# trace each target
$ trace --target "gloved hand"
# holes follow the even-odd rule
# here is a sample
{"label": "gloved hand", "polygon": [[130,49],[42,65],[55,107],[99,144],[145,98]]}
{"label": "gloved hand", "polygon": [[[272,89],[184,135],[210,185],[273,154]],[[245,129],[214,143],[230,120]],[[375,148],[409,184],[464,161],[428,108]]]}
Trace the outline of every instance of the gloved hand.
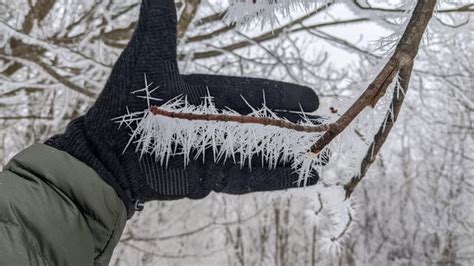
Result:
{"label": "gloved hand", "polygon": [[[274,169],[258,168],[258,163],[250,170],[231,163],[218,163],[208,160],[204,163],[200,160],[192,161],[184,169],[183,158],[179,156],[172,157],[166,167],[155,161],[154,157],[145,155],[141,159],[131,146],[124,152],[130,136],[127,128],[120,128],[111,120],[125,114],[127,106],[131,112],[147,110],[147,101],[130,93],[144,87],[144,74],[147,80],[160,88],[153,93],[153,97],[163,99],[163,103],[178,95],[186,95],[192,104],[199,104],[202,97],[207,95],[207,90],[214,97],[218,108],[228,107],[244,114],[250,111],[242,96],[255,107],[260,107],[265,93],[265,100],[268,107],[279,110],[312,112],[318,108],[319,102],[315,93],[309,88],[292,84],[261,79],[222,76],[200,75],[179,75],[176,57],[176,11],[173,0],[144,0],[141,7],[139,20],[132,39],[115,64],[103,91],[87,114],[71,121],[64,134],[55,136],[46,141],[46,144],[68,153],[89,165],[108,183],[113,187],[124,202],[130,217],[141,202],[153,200],[172,200],[186,197],[196,199],[205,197],[212,191],[239,194],[257,191],[279,190],[297,186],[297,177],[288,165],[282,165]],[[284,111],[281,114],[294,121],[298,117]],[[316,176],[309,180],[308,185],[316,184],[318,177]]]}

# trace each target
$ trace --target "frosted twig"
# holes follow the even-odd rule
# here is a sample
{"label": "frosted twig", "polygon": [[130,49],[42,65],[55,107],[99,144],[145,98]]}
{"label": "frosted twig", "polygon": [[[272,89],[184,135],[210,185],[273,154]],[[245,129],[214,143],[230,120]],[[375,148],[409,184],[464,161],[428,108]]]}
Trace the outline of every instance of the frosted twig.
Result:
{"label": "frosted twig", "polygon": [[314,214],[317,215],[318,215],[323,211],[324,207],[323,202],[321,196],[320,192],[319,194],[318,192],[317,197],[319,202],[319,206],[320,206],[318,210],[315,210]]}
{"label": "frosted twig", "polygon": [[[327,163],[327,154],[318,155],[308,152],[310,147],[327,127],[302,115],[300,123],[292,123],[285,119],[279,117],[271,110],[265,106],[259,109],[253,108],[253,112],[247,115],[243,115],[231,110],[218,110],[215,106],[211,96],[206,96],[200,106],[190,105],[184,97],[177,97],[165,103],[159,107],[154,106],[142,112],[129,113],[114,120],[118,123],[128,125],[135,124],[128,146],[133,143],[137,152],[141,154],[152,154],[162,164],[166,164],[172,155],[184,155],[184,167],[192,160],[204,155],[206,150],[211,150],[215,162],[229,159],[238,164],[251,167],[252,157],[261,156],[263,165],[273,169],[280,163],[292,162],[292,167],[299,175],[298,184],[306,184],[308,178],[314,174],[314,170]],[[151,84],[147,83],[142,91],[149,96],[149,88]]]}
{"label": "frosted twig", "polygon": [[346,223],[343,229],[339,234],[334,236],[329,239],[334,242],[336,241],[339,241],[342,237],[346,235],[347,231],[348,232],[353,221],[353,219],[352,214],[350,209],[348,207],[347,212],[347,216],[348,218]]}
{"label": "frosted twig", "polygon": [[316,125],[305,125],[292,123],[286,120],[263,117],[247,116],[241,116],[221,114],[204,114],[184,113],[180,113],[168,111],[161,108],[157,106],[153,106],[149,109],[154,115],[158,115],[165,116],[172,118],[191,120],[213,121],[224,122],[237,122],[243,124],[258,124],[266,126],[274,126],[287,129],[298,131],[311,133],[314,132],[323,132],[328,130],[330,124]]}
{"label": "frosted twig", "polygon": [[228,23],[233,23],[242,28],[246,27],[253,22],[260,23],[262,27],[268,24],[272,26],[272,27],[279,23],[278,16],[281,15],[289,17],[292,11],[299,10],[309,10],[318,6],[328,5],[334,1],[331,0],[231,0],[230,3],[229,9],[224,18]]}

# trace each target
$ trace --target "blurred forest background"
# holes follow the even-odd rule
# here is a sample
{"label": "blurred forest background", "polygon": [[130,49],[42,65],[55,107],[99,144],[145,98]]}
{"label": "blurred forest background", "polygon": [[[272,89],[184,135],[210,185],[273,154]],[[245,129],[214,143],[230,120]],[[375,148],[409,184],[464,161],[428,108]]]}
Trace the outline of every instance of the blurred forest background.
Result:
{"label": "blurred forest background", "polygon": [[[440,2],[416,61],[409,92],[397,124],[368,176],[357,189],[357,219],[340,256],[330,256],[321,249],[320,232],[304,218],[305,200],[288,197],[275,200],[270,194],[252,194],[240,197],[214,194],[201,201],[152,202],[129,222],[111,265],[474,265],[474,2],[467,0]],[[357,85],[366,82],[372,69],[383,61],[387,52],[398,40],[397,32],[406,16],[402,1],[354,0],[335,0],[329,4],[306,12],[295,12],[292,18],[285,18],[274,29],[256,26],[246,32],[225,24],[221,18],[227,7],[227,1],[209,0],[177,0],[179,20],[178,35],[180,68],[182,73],[212,73],[271,78],[311,86],[320,96],[323,104],[317,114],[328,114],[342,101],[349,99],[364,88]],[[139,1],[95,0],[0,0],[0,166],[5,164],[15,154],[26,147],[63,131],[69,120],[85,113],[100,92],[116,59],[131,37],[138,15]]]}

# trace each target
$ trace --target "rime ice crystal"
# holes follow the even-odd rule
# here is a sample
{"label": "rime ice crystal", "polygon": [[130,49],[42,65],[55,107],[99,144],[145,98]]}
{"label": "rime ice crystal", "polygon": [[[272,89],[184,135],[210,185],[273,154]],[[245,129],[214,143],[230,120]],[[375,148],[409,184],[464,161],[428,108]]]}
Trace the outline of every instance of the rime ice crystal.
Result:
{"label": "rime ice crystal", "polygon": [[[192,120],[173,118],[162,115],[156,115],[149,109],[142,112],[130,113],[118,118],[116,122],[131,127],[132,133],[129,144],[134,143],[135,148],[141,155],[146,154],[154,155],[157,162],[165,166],[172,155],[184,155],[184,167],[192,160],[200,158],[204,159],[205,150],[211,150],[214,162],[230,160],[244,167],[252,167],[251,162],[253,157],[260,155],[262,159],[262,165],[271,169],[276,167],[279,162],[292,163],[293,167],[299,174],[299,185],[305,185],[308,178],[312,176],[317,168],[325,164],[325,156],[317,156],[309,152],[310,148],[322,134],[318,132],[314,133],[300,132],[289,129],[258,124],[245,124],[234,122]],[[174,113],[213,115],[242,116],[233,110],[218,110],[215,106],[211,96],[206,96],[200,106],[190,105],[185,97],[177,97],[161,105],[159,109]],[[288,121],[279,117],[271,110],[265,106],[259,109],[252,108],[253,112],[245,116],[252,117]],[[303,113],[300,124],[306,126],[318,126],[319,122],[310,121]],[[150,107],[151,96],[147,85],[144,90]]]}
{"label": "rime ice crystal", "polygon": [[299,10],[308,10],[312,8],[329,4],[331,0],[229,0],[230,4],[229,9],[224,18],[228,23],[236,23],[239,27],[244,27],[253,22],[259,23],[263,26],[270,24],[272,27],[278,24],[278,15],[288,17],[292,11]]}

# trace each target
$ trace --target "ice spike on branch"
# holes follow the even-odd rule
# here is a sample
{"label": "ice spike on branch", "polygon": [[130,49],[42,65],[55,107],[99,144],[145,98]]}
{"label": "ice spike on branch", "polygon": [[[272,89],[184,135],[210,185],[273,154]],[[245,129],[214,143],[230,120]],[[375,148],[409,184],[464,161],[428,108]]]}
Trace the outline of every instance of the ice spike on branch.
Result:
{"label": "ice spike on branch", "polygon": [[303,11],[308,11],[313,8],[329,4],[332,0],[229,0],[230,4],[229,9],[224,18],[228,23],[234,23],[241,28],[246,27],[253,22],[261,24],[263,26],[269,25],[273,26],[277,25],[279,21],[278,17],[289,17],[292,11],[302,10]]}
{"label": "ice spike on branch", "polygon": [[[253,112],[247,115],[242,115],[232,110],[218,110],[215,105],[211,96],[206,96],[199,106],[189,104],[185,97],[177,97],[165,103],[158,107],[152,106],[142,112],[130,113],[115,119],[117,123],[128,126],[132,131],[129,145],[133,143],[136,151],[142,155],[147,154],[153,155],[158,162],[165,166],[172,155],[184,155],[184,167],[192,160],[200,159],[210,160],[204,157],[206,150],[211,150],[214,162],[230,160],[242,167],[252,167],[251,163],[254,156],[261,155],[263,167],[274,168],[281,162],[292,164],[293,168],[299,175],[299,185],[305,185],[308,178],[312,176],[316,170],[324,165],[326,156],[322,155],[318,156],[309,152],[310,147],[321,135],[325,129],[324,125],[320,125],[318,121],[312,121],[302,114],[301,122],[294,124],[283,118],[279,117],[265,105],[258,109],[252,107]],[[316,132],[297,131],[293,129],[256,123],[242,123],[231,120],[236,119],[245,118],[269,121],[285,125],[292,125],[298,128],[316,129]],[[229,120],[224,121],[196,119],[200,117],[214,117],[224,117]],[[193,118],[186,119],[187,115]]]}

